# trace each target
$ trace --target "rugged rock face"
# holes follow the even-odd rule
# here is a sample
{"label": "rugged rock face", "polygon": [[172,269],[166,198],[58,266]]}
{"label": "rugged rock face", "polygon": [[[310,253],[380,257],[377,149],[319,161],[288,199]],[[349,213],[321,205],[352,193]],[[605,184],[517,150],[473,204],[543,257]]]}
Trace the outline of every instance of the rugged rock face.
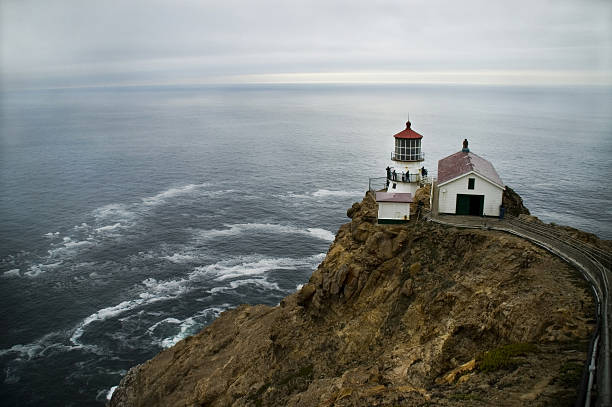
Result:
{"label": "rugged rock face", "polygon": [[524,206],[522,198],[511,188],[508,186],[506,186],[502,196],[502,206],[506,208],[506,212],[510,215],[514,216],[518,216],[522,214],[530,215],[529,210]]}
{"label": "rugged rock face", "polygon": [[406,226],[376,225],[376,203],[369,192],[361,203],[354,204],[346,213],[353,220],[341,227],[327,255],[304,287],[274,307],[245,305],[222,314],[212,325],[158,354],[155,358],[130,370],[114,394],[109,406],[199,405],[214,406],[372,406],[466,405],[518,406],[571,405],[586,353],[587,339],[592,329],[593,301],[585,284],[574,270],[541,249],[515,237],[494,231],[460,230],[424,222],[412,222]]}

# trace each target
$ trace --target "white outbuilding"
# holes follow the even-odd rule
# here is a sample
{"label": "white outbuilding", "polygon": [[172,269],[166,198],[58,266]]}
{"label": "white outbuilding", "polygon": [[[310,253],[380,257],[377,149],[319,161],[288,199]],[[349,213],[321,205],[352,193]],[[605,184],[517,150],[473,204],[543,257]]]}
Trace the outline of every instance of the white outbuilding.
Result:
{"label": "white outbuilding", "polygon": [[485,159],[471,152],[468,147],[468,141],[464,140],[462,150],[438,161],[438,178],[436,187],[437,209],[438,213],[454,214],[459,215],[490,216],[496,217],[500,215],[504,185],[500,177],[491,163]]}
{"label": "white outbuilding", "polygon": [[408,222],[410,215],[410,205],[413,201],[412,194],[408,193],[397,193],[378,191],[376,194],[376,200],[378,204],[378,224],[395,224]]}

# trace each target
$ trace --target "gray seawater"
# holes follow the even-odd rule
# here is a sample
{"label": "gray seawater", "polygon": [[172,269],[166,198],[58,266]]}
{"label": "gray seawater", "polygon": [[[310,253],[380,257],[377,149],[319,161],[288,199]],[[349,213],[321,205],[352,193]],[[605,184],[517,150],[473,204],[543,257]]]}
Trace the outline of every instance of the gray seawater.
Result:
{"label": "gray seawater", "polygon": [[460,149],[462,140],[468,137],[472,151],[492,161],[505,183],[520,193],[533,213],[546,221],[574,226],[612,239],[611,182],[612,168],[612,90],[608,88],[552,88],[415,86],[236,86],[85,89],[9,92],[0,93],[0,323],[1,405],[100,405],[127,370],[210,323],[222,311],[246,302],[274,305],[306,281],[325,254],[350,205],[362,197],[370,177],[382,176],[393,145],[392,135],[403,129],[408,111],[414,128],[424,135],[425,165],[434,176],[437,160]]}

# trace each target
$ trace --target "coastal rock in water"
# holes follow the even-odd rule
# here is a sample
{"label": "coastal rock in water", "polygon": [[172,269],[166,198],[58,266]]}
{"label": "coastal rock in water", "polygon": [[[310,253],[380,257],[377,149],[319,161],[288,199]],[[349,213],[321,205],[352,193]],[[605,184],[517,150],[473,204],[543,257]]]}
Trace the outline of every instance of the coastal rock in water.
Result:
{"label": "coastal rock in water", "polygon": [[109,406],[375,406],[420,405],[455,406],[469,405],[484,406],[540,406],[571,403],[576,393],[576,379],[567,376],[568,366],[584,366],[588,338],[593,329],[593,302],[588,288],[575,270],[540,248],[512,235],[486,230],[463,230],[415,220],[405,225],[376,225],[376,202],[369,192],[360,204],[353,205],[348,214],[353,220],[341,227],[325,258],[301,290],[285,298],[278,307],[244,305],[226,312],[206,328],[129,371],[114,394]]}

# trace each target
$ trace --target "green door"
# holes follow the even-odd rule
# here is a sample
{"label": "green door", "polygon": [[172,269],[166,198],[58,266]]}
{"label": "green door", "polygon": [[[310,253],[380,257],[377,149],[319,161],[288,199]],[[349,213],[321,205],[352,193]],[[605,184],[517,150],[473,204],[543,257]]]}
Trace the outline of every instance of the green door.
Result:
{"label": "green door", "polygon": [[459,194],[457,195],[456,204],[456,214],[459,215],[469,215],[470,209],[470,195]]}
{"label": "green door", "polygon": [[483,216],[484,195],[476,195],[458,194],[456,202],[456,215],[462,215]]}

